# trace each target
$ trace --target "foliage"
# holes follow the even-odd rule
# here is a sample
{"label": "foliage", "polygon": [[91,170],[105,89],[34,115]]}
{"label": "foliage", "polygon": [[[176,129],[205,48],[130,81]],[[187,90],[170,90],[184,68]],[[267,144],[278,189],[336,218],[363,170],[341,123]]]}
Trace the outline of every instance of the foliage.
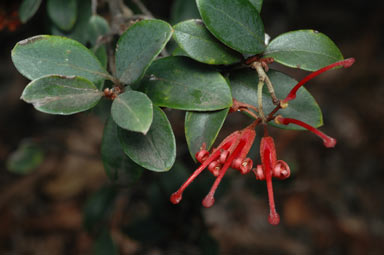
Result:
{"label": "foliage", "polygon": [[[273,139],[265,131],[260,150],[262,164],[252,170],[252,161],[246,156],[252,145],[256,134],[249,130],[259,125],[268,125],[288,129],[307,129],[319,135],[327,147],[334,146],[333,140],[314,129],[324,124],[321,109],[309,91],[300,86],[322,72],[338,66],[349,67],[354,61],[344,59],[336,45],[325,35],[313,30],[298,30],[282,34],[267,43],[261,14],[263,0],[215,0],[175,1],[172,11],[173,26],[162,20],[145,17],[138,21],[128,15],[125,30],[120,32],[110,26],[106,19],[91,12],[91,1],[72,1],[50,0],[47,4],[47,12],[52,22],[52,35],[38,35],[18,42],[12,51],[12,60],[18,71],[31,81],[24,90],[21,99],[32,104],[37,110],[52,114],[72,114],[88,110],[96,106],[102,97],[112,100],[112,105],[104,105],[110,113],[104,131],[101,149],[102,159],[108,176],[115,182],[127,175],[133,183],[139,178],[143,169],[158,172],[165,172],[171,169],[176,159],[176,143],[174,134],[164,108],[186,111],[185,118],[185,134],[191,156],[202,164],[195,173],[170,200],[179,204],[183,190],[206,167],[218,178],[202,205],[209,207],[214,203],[213,194],[228,168],[238,169],[243,174],[253,170],[258,180],[267,180],[268,191],[272,192],[271,176],[283,179],[289,177],[289,168],[284,161],[276,159]],[[86,206],[86,225],[89,230],[95,222],[104,219],[107,206],[112,204],[116,190],[107,186],[99,191]],[[208,153],[228,115],[234,112],[244,112],[253,124],[228,136],[217,148]],[[298,83],[288,75],[268,67],[273,61],[288,67],[317,72]],[[22,21],[26,22],[37,10],[41,1],[23,0],[20,12]],[[109,233],[99,234],[98,244],[115,249]],[[278,224],[278,216],[274,208],[273,199],[270,195],[271,214],[270,219],[271,224]],[[171,57],[167,52],[166,45],[177,43]]]}

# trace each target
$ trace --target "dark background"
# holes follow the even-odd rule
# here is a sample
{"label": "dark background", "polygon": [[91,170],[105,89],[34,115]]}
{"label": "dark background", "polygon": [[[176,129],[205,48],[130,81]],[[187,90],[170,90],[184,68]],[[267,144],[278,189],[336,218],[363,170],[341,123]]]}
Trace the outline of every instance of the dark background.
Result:
{"label": "dark background", "polygon": [[[183,171],[191,172],[196,166],[191,160],[186,150],[183,129],[183,113],[167,110],[177,139],[179,161],[174,169],[168,174],[144,173],[136,186],[121,189],[108,225],[123,254],[194,254],[212,252],[219,246],[221,254],[382,254],[384,247],[384,161],[384,140],[382,135],[384,126],[384,77],[384,34],[383,1],[365,1],[265,0],[261,14],[267,32],[272,38],[284,32],[300,29],[315,29],[328,35],[339,47],[345,57],[353,57],[357,60],[352,68],[335,70],[322,75],[309,83],[307,87],[313,94],[322,108],[325,126],[321,129],[339,141],[335,149],[325,149],[318,138],[306,132],[271,130],[277,144],[278,157],[289,162],[294,173],[290,180],[275,183],[275,199],[282,219],[279,226],[270,226],[267,221],[268,203],[265,184],[257,182],[251,175],[243,177],[233,172],[227,177],[214,207],[210,209],[201,209],[200,202],[213,179],[208,179],[208,185],[196,190],[199,195],[186,197],[178,207],[170,205],[168,198],[167,181],[172,179],[172,172]],[[86,233],[82,225],[82,209],[88,196],[108,182],[103,169],[99,151],[104,121],[89,112],[72,116],[53,116],[40,113],[31,106],[18,99],[28,81],[18,73],[11,62],[10,53],[16,42],[34,35],[47,33],[47,19],[44,3],[36,16],[13,32],[3,29],[0,35],[0,254],[91,254],[93,236]],[[24,177],[6,171],[6,160],[25,138],[44,145],[46,159],[37,170]],[[169,19],[171,1],[144,1],[157,18]],[[244,117],[231,117],[223,128],[223,135],[245,126]],[[275,65],[298,79],[307,73]],[[151,193],[162,194],[159,199]],[[16,6],[18,1],[8,1]],[[178,179],[175,188],[182,183]]]}

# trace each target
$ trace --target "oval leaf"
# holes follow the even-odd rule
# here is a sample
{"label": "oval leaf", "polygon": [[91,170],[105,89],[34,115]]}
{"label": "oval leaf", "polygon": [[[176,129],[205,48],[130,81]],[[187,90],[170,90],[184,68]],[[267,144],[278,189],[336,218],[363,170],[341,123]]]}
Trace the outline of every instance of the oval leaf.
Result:
{"label": "oval leaf", "polygon": [[[317,103],[310,93],[303,87],[298,91],[297,98],[289,102],[289,106],[285,109],[279,110],[278,114],[281,114],[285,117],[293,118],[301,120],[313,126],[318,127],[323,124],[322,113]],[[230,79],[233,97],[240,101],[257,106],[257,92],[258,76],[256,72],[251,70],[242,70],[231,74]],[[279,98],[285,98],[293,86],[296,86],[297,81],[282,73],[271,69],[267,74],[274,86],[276,95]],[[273,104],[266,85],[263,88],[263,108],[266,115],[273,110],[275,106]],[[282,125],[277,125],[272,120],[269,124],[285,129],[291,129],[302,130],[302,128],[297,126],[291,125],[286,126]]]}
{"label": "oval leaf", "polygon": [[32,103],[34,107],[38,110],[46,113],[68,115],[87,110],[95,106],[103,95],[103,93],[99,91],[93,83],[81,77],[71,76],[63,76],[53,75],[51,76],[46,76],[35,80],[29,83],[22,93],[21,99],[29,103]]}
{"label": "oval leaf", "polygon": [[44,35],[38,35],[18,42],[12,51],[12,60],[19,72],[29,79],[32,80],[39,78],[46,75],[59,75],[72,76],[74,75],[83,77],[94,83],[104,79],[110,79],[110,76],[92,52],[84,46],[78,42],[64,37]]}
{"label": "oval leaf", "polygon": [[112,118],[108,118],[104,128],[102,141],[101,146],[101,155],[103,163],[106,173],[110,180],[121,185],[128,185],[133,183],[138,180],[141,175],[143,169],[139,166],[132,162],[125,153],[124,153],[119,141],[117,132],[118,128],[116,124]]}
{"label": "oval leaf", "polygon": [[184,57],[167,57],[155,61],[148,70],[146,74],[146,78],[141,85],[154,104],[161,106],[177,109],[195,111],[205,111],[218,110],[232,106],[232,99],[230,89],[226,81],[221,74],[212,69],[207,66],[203,65]]}
{"label": "oval leaf", "polygon": [[165,46],[172,34],[172,27],[166,22],[159,20],[143,20],[132,25],[120,38],[117,44],[116,51],[116,70],[118,79],[125,84],[131,84],[138,80],[145,72],[148,67]]}
{"label": "oval leaf", "polygon": [[241,61],[242,59],[241,55],[227,47],[220,42],[214,37],[211,34],[206,28],[202,21],[197,19],[195,20],[189,20],[179,23],[174,26],[174,38],[180,47],[192,58],[200,62],[208,64],[219,65],[223,64],[226,65],[236,63]]}
{"label": "oval leaf", "polygon": [[170,19],[172,24],[173,24],[189,19],[195,19],[200,18],[200,15],[196,5],[196,1],[194,0],[174,0],[172,6],[171,11],[171,15]]}
{"label": "oval leaf", "polygon": [[10,154],[10,155],[7,159],[6,165],[8,170],[13,173],[18,174],[25,175],[30,173],[34,170],[43,162],[44,158],[44,154],[43,150],[40,145],[30,140],[26,140],[21,143],[17,149],[17,150]]}
{"label": "oval leaf", "polygon": [[208,151],[213,144],[228,114],[229,108],[227,108],[222,110],[213,112],[187,112],[185,118],[185,131],[186,139],[191,156],[195,161],[195,154],[199,151],[204,142]]}
{"label": "oval leaf", "polygon": [[53,24],[51,27],[51,34],[56,35],[65,36],[73,39],[85,45],[85,44],[90,43],[93,47],[96,42],[91,40],[92,32],[90,34],[89,23],[92,13],[91,0],[83,0],[81,1],[77,1],[77,15],[76,22],[73,28],[69,31],[65,31],[61,30]]}
{"label": "oval leaf", "polygon": [[231,48],[236,50],[244,54],[257,54],[262,52],[265,48],[264,39],[264,27],[260,16],[256,8],[247,0],[197,0],[197,5],[200,12],[201,16],[209,31],[218,39]]}
{"label": "oval leaf", "polygon": [[313,30],[299,30],[282,34],[271,41],[264,53],[266,57],[273,57],[275,61],[287,66],[295,68],[298,68],[309,71],[315,71],[323,67],[343,59],[343,57],[340,51],[330,38],[323,34]]}
{"label": "oval leaf", "polygon": [[85,229],[89,232],[96,232],[100,230],[100,227],[105,226],[107,220],[110,214],[113,210],[115,204],[116,196],[118,195],[118,191],[115,186],[104,186],[91,195],[87,200],[84,207],[83,216],[83,222]]}
{"label": "oval leaf", "polygon": [[168,171],[174,163],[176,155],[176,147],[175,138],[169,122],[165,114],[160,108],[154,107],[153,112],[154,110],[153,121],[151,127],[146,135],[139,134],[134,132],[127,131],[123,129],[118,129],[119,139],[125,153],[137,164],[147,169],[158,172]]}
{"label": "oval leaf", "polygon": [[67,31],[71,29],[74,25],[76,21],[77,13],[77,4],[76,0],[48,0],[47,3],[47,12],[50,18],[55,24],[57,26],[61,29]]}
{"label": "oval leaf", "polygon": [[20,19],[22,23],[26,23],[30,18],[32,18],[39,8],[42,2],[42,0],[23,0],[21,4],[19,9],[19,13]]}
{"label": "oval leaf", "polygon": [[263,0],[249,0],[250,2],[258,11],[260,13],[262,8]]}
{"label": "oval leaf", "polygon": [[125,92],[114,99],[111,109],[112,118],[116,123],[120,127],[127,130],[138,132],[145,134],[147,133],[151,125],[153,117],[153,109],[151,100],[143,93],[136,91],[131,90]]}

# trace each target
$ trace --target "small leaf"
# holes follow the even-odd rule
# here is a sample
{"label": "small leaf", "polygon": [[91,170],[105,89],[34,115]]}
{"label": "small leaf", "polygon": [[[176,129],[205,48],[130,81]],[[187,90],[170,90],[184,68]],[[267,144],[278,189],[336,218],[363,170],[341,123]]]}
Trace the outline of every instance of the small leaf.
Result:
{"label": "small leaf", "polygon": [[200,149],[200,148],[204,142],[207,146],[207,150],[209,150],[215,141],[218,134],[228,114],[229,108],[227,108],[222,110],[213,112],[187,112],[185,118],[185,131],[186,139],[191,156],[195,161],[195,155]]}
{"label": "small leaf", "polygon": [[151,127],[146,135],[141,134],[123,130],[125,129],[118,129],[119,139],[123,147],[124,152],[137,164],[147,169],[157,172],[161,172],[168,171],[174,163],[176,155],[176,147],[174,134],[167,118],[163,111],[159,107],[154,107],[153,121]]}
{"label": "small leaf", "polygon": [[298,68],[309,71],[315,71],[323,67],[343,59],[343,57],[337,46],[325,35],[313,30],[298,30],[282,34],[274,39],[273,39],[267,47],[264,54],[267,57],[273,57],[275,61],[284,65],[295,68]]}
{"label": "small leaf", "polygon": [[249,0],[250,2],[258,11],[260,13],[262,8],[263,0]]}
{"label": "small leaf", "polygon": [[118,248],[116,245],[113,241],[111,236],[107,229],[104,229],[95,241],[92,248],[93,252],[92,254],[95,255],[119,255]]}
{"label": "small leaf", "polygon": [[227,47],[210,34],[201,20],[188,20],[177,24],[174,27],[175,31],[174,34],[174,38],[180,47],[192,58],[200,62],[208,64],[219,65],[223,64],[226,65],[236,63],[241,61],[242,59],[241,55]]}
{"label": "small leaf", "polygon": [[93,232],[99,230],[108,223],[106,221],[113,208],[117,192],[116,188],[113,186],[104,186],[97,191],[88,198],[84,207],[84,211],[83,216],[84,217],[83,222],[85,229],[89,232]]}
{"label": "small leaf", "polygon": [[44,154],[42,148],[37,144],[31,141],[23,141],[19,146],[17,150],[11,154],[7,160],[7,169],[11,172],[17,174],[28,174],[38,167],[42,163],[44,158]]}
{"label": "small leaf", "polygon": [[103,94],[97,89],[93,83],[81,77],[71,76],[63,76],[53,75],[51,76],[46,76],[35,80],[29,83],[22,93],[21,99],[29,103],[32,103],[34,107],[38,110],[46,113],[67,115],[72,114],[90,109],[98,103]]}
{"label": "small leaf", "polygon": [[114,99],[111,109],[111,113],[113,118],[117,125],[124,129],[132,131],[139,132],[146,134],[148,131],[151,125],[153,117],[153,109],[151,100],[143,93],[141,92],[131,90],[125,92]]}
{"label": "small leaf", "polygon": [[96,42],[91,40],[92,33],[89,33],[90,29],[89,28],[90,24],[89,24],[92,13],[91,6],[91,0],[82,0],[77,2],[77,14],[76,23],[70,31],[64,31],[60,30],[57,26],[53,25],[51,27],[51,34],[56,35],[65,36],[73,39],[85,45],[85,44],[90,43],[93,47]]}
{"label": "small leaf", "polygon": [[23,0],[21,4],[19,9],[19,13],[20,19],[22,23],[26,23],[29,19],[33,17],[39,8],[42,2],[42,0]]}
{"label": "small leaf", "polygon": [[244,54],[257,54],[262,52],[265,48],[264,39],[264,27],[260,16],[256,8],[247,0],[197,0],[196,2],[202,18],[209,31],[218,39],[229,47],[238,51]]}
{"label": "small leaf", "polygon": [[84,46],[78,42],[64,37],[44,35],[38,35],[18,42],[12,51],[12,60],[19,72],[32,81],[43,76],[56,74],[57,75],[72,76],[74,75],[83,77],[94,83],[104,79],[110,79],[110,76],[92,52]]}
{"label": "small leaf", "polygon": [[74,25],[76,21],[77,13],[77,4],[76,0],[48,0],[47,3],[47,12],[51,20],[61,29],[67,31],[71,29]]}
{"label": "small leaf", "polygon": [[124,152],[121,146],[119,141],[117,132],[118,128],[112,118],[108,118],[104,128],[103,136],[101,146],[101,155],[103,163],[106,173],[110,180],[117,184],[128,186],[134,183],[140,178],[143,168],[137,165],[133,162],[128,157]]}
{"label": "small leaf", "polygon": [[150,98],[155,105],[184,110],[195,111],[205,111],[218,110],[232,106],[232,99],[230,89],[226,81],[221,74],[208,66],[197,63],[185,57],[167,57],[155,61],[151,66],[146,73],[146,79],[142,82],[141,87]]}
{"label": "small leaf", "polygon": [[102,17],[98,15],[92,15],[89,20],[87,33],[89,36],[89,42],[92,44],[96,44],[97,41],[100,36],[108,34],[108,33],[110,30],[108,22]]}
{"label": "small leaf", "polygon": [[[277,112],[285,117],[299,119],[313,126],[319,127],[323,124],[321,111],[317,103],[310,93],[303,87],[298,91],[297,98],[289,102],[289,106],[285,109],[282,109]],[[258,76],[256,72],[251,70],[242,70],[231,74],[230,79],[233,97],[238,100],[258,107],[257,92]],[[275,89],[276,96],[279,98],[285,98],[291,89],[298,82],[290,77],[280,72],[271,69],[267,74],[269,77]],[[270,113],[274,108],[267,86],[263,86],[263,109],[266,115]],[[277,125],[272,120],[269,124],[285,129],[290,129],[303,130],[303,128],[292,125],[287,126],[281,125]]]}
{"label": "small leaf", "polygon": [[189,56],[183,49],[178,46],[175,46],[177,47],[173,50],[172,55],[173,56],[184,56],[189,57]]}
{"label": "small leaf", "polygon": [[171,26],[166,22],[159,20],[143,20],[132,25],[120,38],[117,44],[116,51],[116,70],[118,79],[125,84],[131,84],[141,78],[151,63],[162,50],[171,37],[173,31]]}
{"label": "small leaf", "polygon": [[194,0],[174,0],[173,3],[171,10],[171,17],[170,19],[172,24],[176,24],[177,23],[185,20],[190,19],[200,18],[200,15],[196,5],[196,1]]}

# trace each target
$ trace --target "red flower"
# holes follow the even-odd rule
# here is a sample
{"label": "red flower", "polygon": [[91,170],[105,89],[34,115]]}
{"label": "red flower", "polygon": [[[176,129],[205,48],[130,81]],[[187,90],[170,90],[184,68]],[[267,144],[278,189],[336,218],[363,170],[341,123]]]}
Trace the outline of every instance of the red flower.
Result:
{"label": "red flower", "polygon": [[279,223],[280,219],[279,215],[276,211],[274,200],[272,182],[272,177],[278,178],[282,180],[288,178],[290,175],[290,169],[286,162],[281,160],[277,160],[275,146],[273,138],[268,136],[262,138],[260,146],[260,153],[262,164],[257,166],[257,168],[252,169],[256,176],[256,180],[266,180],[269,200],[270,212],[268,220],[270,224],[275,225]]}
{"label": "red flower", "polygon": [[172,203],[177,204],[181,201],[183,192],[192,181],[206,168],[217,177],[207,196],[203,199],[202,204],[205,207],[211,207],[214,203],[214,195],[217,188],[229,167],[239,170],[242,174],[246,174],[252,169],[253,163],[251,159],[246,157],[253,143],[256,134],[254,129],[254,125],[251,125],[240,131],[235,131],[223,140],[217,148],[212,150],[211,155],[206,149],[205,143],[197,154],[196,152],[196,159],[202,164],[195,171],[179,189],[179,190],[171,195],[170,200]]}

